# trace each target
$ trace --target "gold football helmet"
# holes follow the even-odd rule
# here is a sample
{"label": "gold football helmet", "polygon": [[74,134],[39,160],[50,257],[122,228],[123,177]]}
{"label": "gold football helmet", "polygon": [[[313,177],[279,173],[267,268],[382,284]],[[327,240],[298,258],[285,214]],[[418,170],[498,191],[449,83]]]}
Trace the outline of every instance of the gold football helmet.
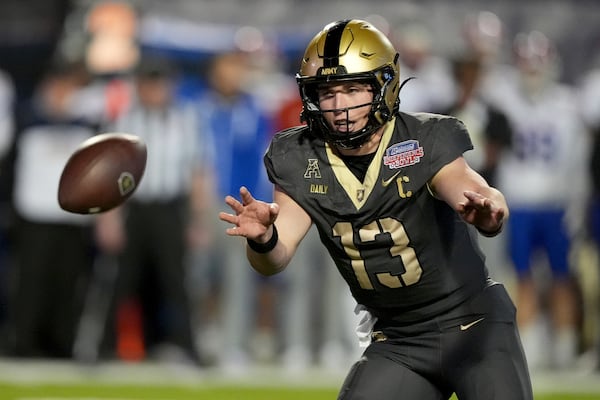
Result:
{"label": "gold football helmet", "polygon": [[[387,37],[367,21],[353,19],[330,23],[311,40],[306,49],[299,72],[296,76],[303,104],[302,117],[314,133],[330,143],[343,148],[358,148],[379,128],[393,117],[398,112],[399,102],[399,55]],[[359,131],[342,133],[334,131],[330,128],[323,117],[323,112],[319,106],[316,89],[319,84],[330,82],[342,82],[345,81],[357,81],[369,83],[373,87],[374,96],[367,126]]]}

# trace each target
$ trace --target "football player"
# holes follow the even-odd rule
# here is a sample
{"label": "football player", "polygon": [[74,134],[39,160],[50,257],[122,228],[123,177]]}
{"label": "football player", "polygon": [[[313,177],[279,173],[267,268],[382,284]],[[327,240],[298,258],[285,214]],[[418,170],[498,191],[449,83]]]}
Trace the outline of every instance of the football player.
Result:
{"label": "football player", "polygon": [[[590,143],[583,123],[574,87],[560,81],[560,54],[553,40],[541,32],[535,31],[516,33],[513,43],[513,56],[515,73],[512,79],[505,77],[502,98],[497,99],[496,104],[508,118],[513,130],[513,145],[501,156],[497,172],[498,185],[511,205],[512,217],[506,228],[508,249],[515,273],[515,300],[519,311],[518,322],[530,370],[551,369],[567,370],[575,364],[578,355],[580,307],[578,281],[572,256],[576,251],[583,232],[589,181],[588,166]],[[556,182],[568,182],[568,189],[560,190]]]}
{"label": "football player", "polygon": [[225,200],[232,213],[220,212],[220,219],[234,225],[226,230],[227,235],[247,237],[247,256],[254,269],[267,276],[283,271],[312,224],[316,225],[322,240],[364,314],[356,333],[368,347],[350,371],[340,391],[339,399],[448,399],[454,392],[460,400],[495,399],[533,399],[530,379],[515,320],[515,308],[502,284],[490,280],[476,233],[493,236],[500,232],[509,212],[504,196],[467,165],[462,153],[472,148],[468,133],[460,121],[443,115],[399,112],[400,73],[397,52],[385,36],[366,21],[346,20],[330,23],[312,39],[305,52],[297,78],[307,126],[287,129],[275,135],[265,156],[266,169],[275,187],[273,204],[260,201],[242,186],[239,200],[229,195]]}

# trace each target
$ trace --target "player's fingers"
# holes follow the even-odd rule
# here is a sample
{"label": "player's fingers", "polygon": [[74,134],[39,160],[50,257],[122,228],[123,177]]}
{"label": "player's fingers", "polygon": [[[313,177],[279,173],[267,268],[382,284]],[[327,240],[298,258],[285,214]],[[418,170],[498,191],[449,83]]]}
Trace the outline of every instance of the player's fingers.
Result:
{"label": "player's fingers", "polygon": [[230,208],[236,212],[236,214],[241,214],[239,213],[243,212],[244,207],[243,206],[238,200],[233,197],[228,195],[225,199],[225,203],[230,206]]}
{"label": "player's fingers", "polygon": [[246,187],[242,186],[240,189],[240,195],[242,202],[243,205],[247,205],[252,202],[254,201],[254,199],[252,195],[248,189]]}
{"label": "player's fingers", "polygon": [[482,205],[481,206],[482,209],[489,209],[491,210],[493,206],[493,204],[491,200],[487,198],[483,198],[481,202]]}
{"label": "player's fingers", "polygon": [[244,236],[243,232],[240,228],[236,226],[237,227],[233,227],[226,229],[226,233],[230,236]]}
{"label": "player's fingers", "polygon": [[492,200],[478,193],[470,191],[465,191],[464,193],[465,197],[469,200],[468,202],[470,206],[475,208],[479,210],[483,210],[487,209],[491,210],[493,208],[493,204]]}
{"label": "player's fingers", "polygon": [[467,190],[463,192],[463,195],[468,199],[472,201],[482,197],[479,193],[473,191]]}
{"label": "player's fingers", "polygon": [[484,201],[488,199],[484,196],[476,192],[470,191],[464,191],[463,193],[466,198],[470,201],[479,205],[484,205]]}
{"label": "player's fingers", "polygon": [[498,208],[497,212],[496,213],[497,219],[499,222],[503,220],[505,216],[505,212],[503,208]]}
{"label": "player's fingers", "polygon": [[232,196],[228,195],[225,198],[225,203],[229,205],[233,204],[239,201]]}
{"label": "player's fingers", "polygon": [[219,214],[219,219],[225,222],[231,223],[232,224],[236,224],[237,220],[237,216],[235,216],[229,213],[221,212]]}
{"label": "player's fingers", "polygon": [[270,203],[269,206],[270,223],[274,223],[279,213],[280,208],[278,204],[276,203]]}

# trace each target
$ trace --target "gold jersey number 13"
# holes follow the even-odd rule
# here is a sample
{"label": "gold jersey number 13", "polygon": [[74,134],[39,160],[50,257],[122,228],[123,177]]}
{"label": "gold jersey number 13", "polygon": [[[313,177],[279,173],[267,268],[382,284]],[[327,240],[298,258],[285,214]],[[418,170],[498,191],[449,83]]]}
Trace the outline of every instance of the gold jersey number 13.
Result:
{"label": "gold jersey number 13", "polygon": [[[400,221],[390,217],[377,220],[360,228],[358,232],[358,243],[365,244],[375,241],[378,235],[387,234],[391,235],[392,243],[389,252],[393,258],[400,257],[397,267],[387,272],[380,272],[375,275],[380,284],[389,288],[398,288],[412,285],[418,282],[422,274],[422,269],[414,249],[409,246],[410,242],[403,225]],[[362,289],[375,289],[367,272],[365,261],[355,243],[354,231],[350,222],[337,222],[333,228],[334,237],[339,237],[346,253],[351,261],[351,265]]]}

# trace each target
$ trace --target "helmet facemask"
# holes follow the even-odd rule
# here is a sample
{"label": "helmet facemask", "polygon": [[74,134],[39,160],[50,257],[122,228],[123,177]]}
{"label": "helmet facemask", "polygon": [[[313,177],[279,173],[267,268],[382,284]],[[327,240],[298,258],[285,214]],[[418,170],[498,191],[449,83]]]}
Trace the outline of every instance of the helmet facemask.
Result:
{"label": "helmet facemask", "polygon": [[[397,113],[399,104],[398,94],[399,88],[398,55],[385,36],[364,21],[353,20],[338,22],[330,25],[317,35],[309,45],[306,51],[301,70],[296,77],[303,105],[302,117],[307,123],[313,133],[336,147],[345,149],[361,147],[371,136]],[[316,88],[324,84],[340,84],[349,81],[368,84],[373,92],[372,102],[334,110],[321,110]],[[359,130],[350,132],[346,131],[341,132],[328,125],[323,113],[338,111],[346,112],[348,123],[350,110],[367,106],[371,107],[366,126]],[[327,57],[323,50],[326,45],[331,53],[331,31],[338,29],[338,41],[333,52],[333,57]]]}

